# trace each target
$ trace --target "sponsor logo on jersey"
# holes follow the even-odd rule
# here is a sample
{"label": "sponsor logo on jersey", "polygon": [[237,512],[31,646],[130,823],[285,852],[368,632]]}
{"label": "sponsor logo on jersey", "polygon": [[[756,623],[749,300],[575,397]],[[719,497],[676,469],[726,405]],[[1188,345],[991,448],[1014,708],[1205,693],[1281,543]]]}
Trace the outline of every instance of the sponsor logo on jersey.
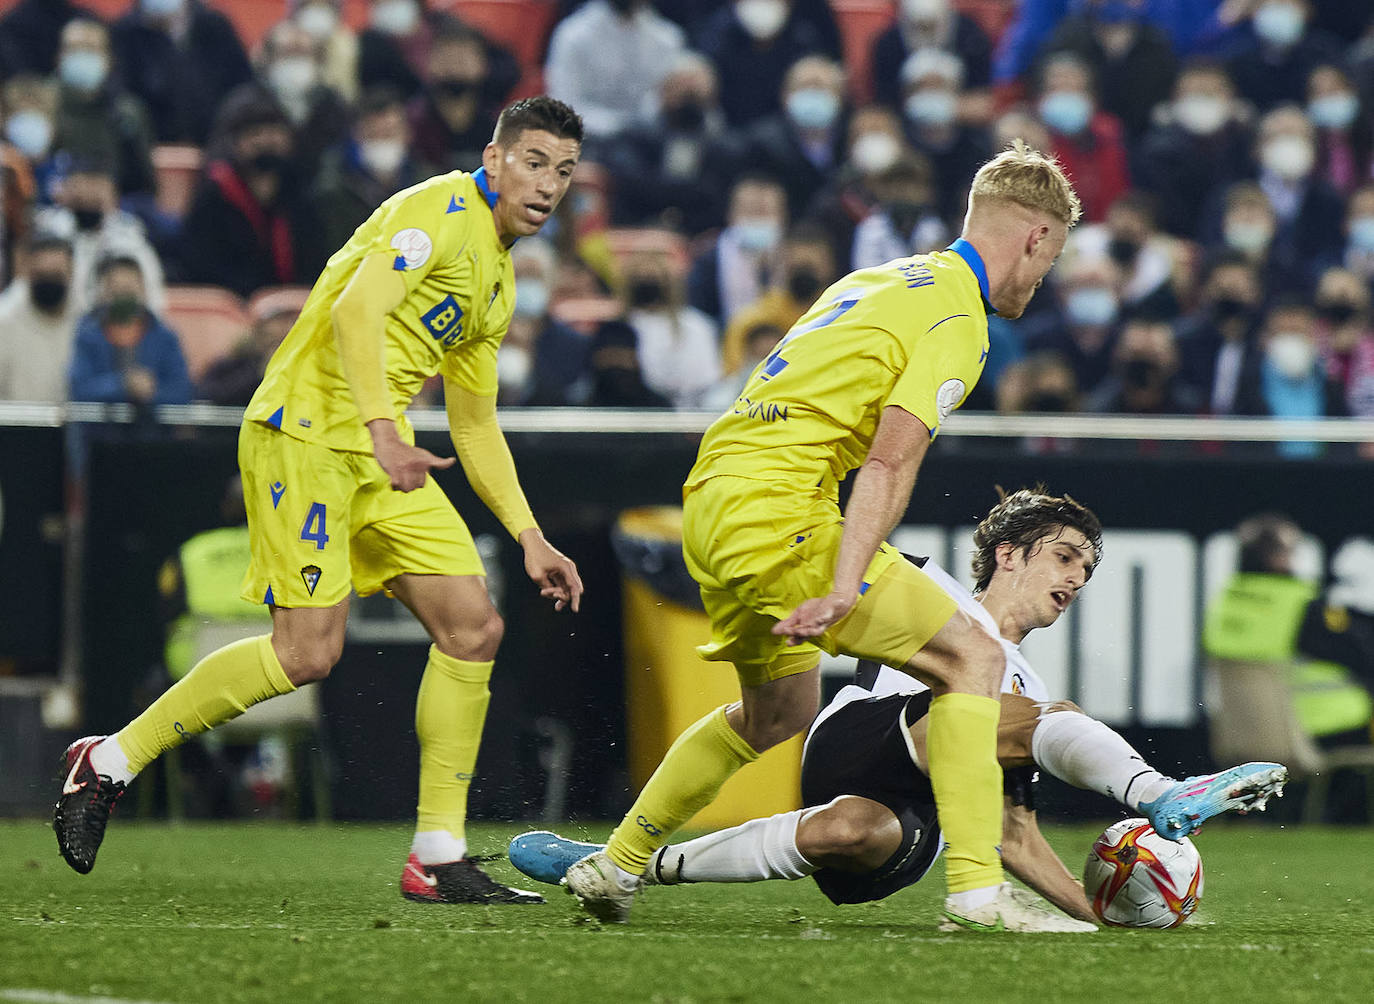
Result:
{"label": "sponsor logo on jersey", "polygon": [[313,596],[317,585],[321,577],[322,572],[319,566],[313,565],[308,565],[301,568],[300,572],[309,594]]}
{"label": "sponsor logo on jersey", "polygon": [[412,270],[421,267],[430,257],[433,251],[433,241],[426,232],[418,228],[406,228],[396,232],[392,237],[389,247],[397,252],[392,267],[398,271]]}
{"label": "sponsor logo on jersey", "polygon": [[925,265],[910,261],[898,266],[898,270],[905,282],[906,287],[910,289],[933,285],[935,281],[934,276]]}
{"label": "sponsor logo on jersey", "polygon": [[434,338],[442,342],[445,347],[450,347],[462,337],[462,323],[463,311],[451,293],[437,303],[421,316],[421,320]]}
{"label": "sponsor logo on jersey", "polygon": [[784,422],[788,421],[788,406],[765,402],[756,402],[747,397],[741,396],[736,401],[732,413],[769,424],[780,421]]}
{"label": "sponsor logo on jersey", "polygon": [[943,422],[962,401],[966,394],[966,384],[959,378],[950,378],[942,383],[937,391],[936,402],[939,421]]}

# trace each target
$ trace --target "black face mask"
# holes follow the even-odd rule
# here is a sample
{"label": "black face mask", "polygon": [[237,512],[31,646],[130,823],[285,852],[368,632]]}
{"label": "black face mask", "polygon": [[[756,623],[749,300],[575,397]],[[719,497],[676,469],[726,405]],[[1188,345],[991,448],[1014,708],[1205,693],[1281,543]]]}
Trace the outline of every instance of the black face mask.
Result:
{"label": "black face mask", "polygon": [[55,311],[62,306],[66,299],[68,291],[68,282],[64,277],[56,276],[35,276],[30,279],[30,296],[34,305],[44,311]]}
{"label": "black face mask", "polygon": [[113,298],[107,303],[104,309],[104,315],[107,321],[117,324],[127,323],[140,317],[143,312],[143,304],[137,296],[129,295],[121,295]]}
{"label": "black face mask", "polygon": [[1358,307],[1348,302],[1333,302],[1317,305],[1317,312],[1323,319],[1334,325],[1344,325],[1353,319],[1358,314]]}
{"label": "black face mask", "polygon": [[1125,267],[1133,264],[1140,251],[1140,244],[1124,238],[1115,237],[1110,239],[1107,248],[1109,256],[1119,265]]}
{"label": "black face mask", "polygon": [[1026,403],[1025,410],[1029,412],[1048,413],[1062,413],[1070,410],[1070,401],[1063,395],[1048,391],[1034,394]]}
{"label": "black face mask", "polygon": [[884,205],[884,209],[898,235],[904,239],[908,238],[915,229],[925,211],[925,206],[921,203],[902,201],[893,201]]}
{"label": "black face mask", "polygon": [[1251,307],[1243,301],[1232,297],[1222,297],[1213,302],[1211,309],[1213,315],[1217,321],[1222,322],[1245,318],[1251,314]]}
{"label": "black face mask", "polygon": [[455,99],[463,98],[478,92],[480,88],[478,84],[467,81],[455,79],[436,79],[431,86],[437,97]]}
{"label": "black face mask", "polygon": [[73,207],[72,211],[78,230],[89,233],[100,228],[104,218],[104,211],[98,208]]}
{"label": "black face mask", "polygon": [[265,151],[255,155],[248,159],[247,164],[254,172],[262,174],[285,174],[290,165],[289,159],[286,155],[272,151]]}
{"label": "black face mask", "polygon": [[1163,371],[1153,360],[1141,358],[1125,360],[1121,370],[1123,383],[1127,386],[1136,389],[1146,389],[1157,385],[1162,382]]}
{"label": "black face mask", "polygon": [[643,278],[634,280],[630,283],[628,293],[631,305],[635,307],[651,307],[663,305],[667,300],[667,289],[661,281],[654,279]]}
{"label": "black face mask", "polygon": [[694,101],[689,102],[666,109],[664,115],[666,123],[672,130],[682,132],[698,132],[704,127],[706,112],[704,106]]}
{"label": "black face mask", "polygon": [[787,283],[788,290],[793,299],[807,304],[811,303],[822,288],[822,281],[819,275],[809,269],[796,269],[788,276]]}
{"label": "black face mask", "polygon": [[624,15],[630,13],[637,5],[636,0],[608,0],[608,4],[616,13]]}

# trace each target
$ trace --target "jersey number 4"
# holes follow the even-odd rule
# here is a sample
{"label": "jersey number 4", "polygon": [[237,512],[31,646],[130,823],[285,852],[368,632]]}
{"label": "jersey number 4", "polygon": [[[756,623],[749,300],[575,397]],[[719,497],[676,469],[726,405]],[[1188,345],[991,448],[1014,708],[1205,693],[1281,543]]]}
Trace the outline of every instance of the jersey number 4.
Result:
{"label": "jersey number 4", "polygon": [[775,377],[787,367],[788,361],[781,356],[789,344],[801,336],[829,325],[853,308],[863,296],[864,290],[855,290],[839,294],[831,302],[830,308],[806,324],[790,331],[778,344],[775,349],[765,360],[759,375],[761,380],[767,381]]}
{"label": "jersey number 4", "polygon": [[309,509],[300,533],[300,540],[313,542],[318,550],[323,550],[329,539],[326,529],[326,507],[324,503],[314,502]]}

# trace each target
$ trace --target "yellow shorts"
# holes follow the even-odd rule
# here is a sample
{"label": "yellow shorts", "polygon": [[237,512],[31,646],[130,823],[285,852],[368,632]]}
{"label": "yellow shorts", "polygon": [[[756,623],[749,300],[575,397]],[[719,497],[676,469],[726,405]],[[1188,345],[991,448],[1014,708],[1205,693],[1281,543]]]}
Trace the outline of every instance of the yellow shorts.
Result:
{"label": "yellow shorts", "polygon": [[[796,658],[815,649],[812,645],[788,646],[784,637],[772,634],[772,627],[804,601],[830,592],[844,521],[835,497],[823,488],[800,490],[785,485],[720,475],[691,488],[684,499],[683,546],[687,566],[699,586],[712,631],[712,642],[697,649],[704,659],[734,662],[743,683],[750,686],[807,670],[817,663]],[[885,542],[868,566],[858,603],[850,614],[817,640],[816,645],[833,654],[841,652],[899,667],[906,664],[957,610],[956,601]]]}
{"label": "yellow shorts", "polygon": [[241,427],[238,454],[249,526],[252,559],[240,594],[249,601],[287,607],[329,607],[338,604],[354,587],[360,596],[374,593],[399,574],[484,575],[484,569],[470,532],[438,484],[430,477],[421,488],[405,494],[391,488],[388,477],[371,455],[339,451],[301,441],[252,420]]}

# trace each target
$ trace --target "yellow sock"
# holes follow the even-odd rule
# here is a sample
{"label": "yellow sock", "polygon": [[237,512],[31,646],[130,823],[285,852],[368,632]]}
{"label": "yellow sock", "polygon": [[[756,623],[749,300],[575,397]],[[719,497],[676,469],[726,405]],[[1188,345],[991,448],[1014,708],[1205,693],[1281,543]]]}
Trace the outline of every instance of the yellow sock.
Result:
{"label": "yellow sock", "polygon": [[204,732],[243,713],[248,707],[267,699],[297,689],[287,677],[272,647],[269,635],[234,642],[207,655],[181,680],[166,691],[146,710],[117,734],[116,738],[134,772],[140,771],[165,751],[178,745],[190,736]]}
{"label": "yellow sock", "polygon": [[723,784],[741,767],[756,760],[759,755],[729,726],[722,706],[686,729],[671,746],[624,819],[612,834],[606,850],[612,862],[636,876],[643,871],[655,850],[665,845],[673,832],[713,800]]}
{"label": "yellow sock", "polygon": [[488,685],[494,662],[470,662],[452,658],[432,646],[418,693],[415,722],[421,750],[417,818],[417,832],[446,830],[456,838],[464,839],[467,800],[490,696]]}
{"label": "yellow sock", "polygon": [[953,893],[1000,884],[1003,880],[999,846],[1002,838],[1002,773],[995,756],[1000,705],[998,700],[961,693],[947,693],[931,700],[927,738],[928,773],[936,798],[940,825],[948,845],[945,855],[948,892]]}

